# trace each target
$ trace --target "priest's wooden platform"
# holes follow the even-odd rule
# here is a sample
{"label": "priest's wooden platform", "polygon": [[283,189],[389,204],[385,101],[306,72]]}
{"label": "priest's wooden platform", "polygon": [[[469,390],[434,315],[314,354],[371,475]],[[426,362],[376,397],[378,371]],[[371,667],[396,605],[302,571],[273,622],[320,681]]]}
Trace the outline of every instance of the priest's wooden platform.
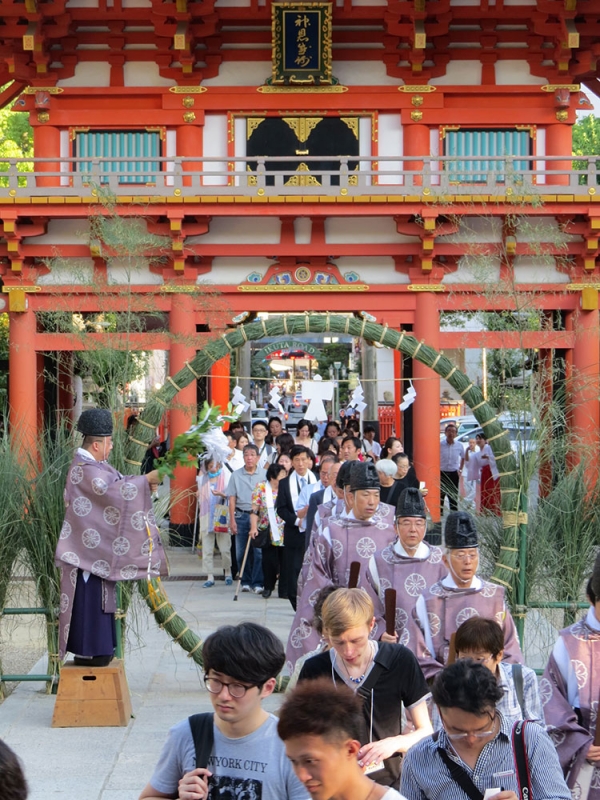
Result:
{"label": "priest's wooden platform", "polygon": [[76,666],[71,662],[66,664],[61,671],[52,723],[52,727],[126,727],[130,721],[132,708],[123,662],[115,659],[108,667],[90,667]]}

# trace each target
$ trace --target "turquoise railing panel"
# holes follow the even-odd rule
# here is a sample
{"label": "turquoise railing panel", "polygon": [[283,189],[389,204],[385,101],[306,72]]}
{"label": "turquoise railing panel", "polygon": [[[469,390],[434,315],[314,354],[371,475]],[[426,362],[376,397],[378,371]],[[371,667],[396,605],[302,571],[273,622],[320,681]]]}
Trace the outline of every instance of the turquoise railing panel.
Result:
{"label": "turquoise railing panel", "polygon": [[[82,159],[107,158],[112,160],[101,164],[100,170],[103,174],[100,179],[103,184],[108,181],[107,173],[115,173],[119,175],[119,184],[156,184],[160,167],[158,161],[140,161],[135,159],[144,158],[158,158],[161,154],[161,139],[159,131],[98,131],[77,131],[74,143],[74,156]],[[79,165],[80,172],[92,172],[92,161],[81,161]]]}
{"label": "turquoise railing panel", "polygon": [[[497,173],[497,183],[505,183],[507,171],[517,173],[529,169],[530,160],[518,159],[508,163],[503,159],[493,160],[489,157],[510,156],[531,156],[531,138],[528,130],[507,129],[503,130],[478,129],[446,130],[444,155],[456,159],[446,163],[450,175],[450,180],[459,183],[484,183],[490,171]],[[465,157],[477,157],[474,161],[466,162]]]}

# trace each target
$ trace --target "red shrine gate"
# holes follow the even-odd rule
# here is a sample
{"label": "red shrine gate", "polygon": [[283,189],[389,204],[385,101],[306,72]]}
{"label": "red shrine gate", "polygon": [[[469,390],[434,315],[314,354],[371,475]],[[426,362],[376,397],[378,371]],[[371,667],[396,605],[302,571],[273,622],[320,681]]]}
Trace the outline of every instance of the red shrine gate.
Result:
{"label": "red shrine gate", "polygon": [[[254,0],[227,3],[145,0],[2,3],[0,74],[8,85],[0,100],[28,113],[34,132],[33,172],[26,173],[11,159],[0,189],[0,270],[10,318],[10,400],[12,436],[26,447],[34,448],[43,391],[41,361],[45,352],[64,352],[60,405],[67,416],[72,408],[70,352],[82,345],[74,336],[42,332],[35,317],[40,312],[159,311],[169,315],[169,334],[128,334],[129,347],[168,349],[174,375],[211,335],[219,335],[233,316],[242,312],[368,312],[392,328],[411,326],[413,334],[435,348],[537,347],[544,363],[561,350],[572,387],[572,432],[592,444],[598,442],[600,379],[598,324],[600,197],[595,158],[583,159],[581,173],[572,171],[571,132],[577,109],[589,107],[581,88],[600,94],[597,65],[600,28],[594,0],[527,0],[522,4],[455,5],[451,0],[343,3],[332,5],[333,75],[340,74],[340,84],[292,86],[266,84],[271,68],[271,6]],[[78,231],[101,206],[98,196],[110,192],[115,215],[145,220],[148,231],[168,237],[168,253],[128,284],[114,266],[114,253]],[[433,489],[438,476],[440,378],[415,361],[419,392],[412,414],[416,468]],[[514,310],[532,297],[548,323],[544,330],[523,334],[440,331],[439,316],[443,311]],[[196,388],[184,388],[171,415],[171,435],[187,429]],[[229,366],[225,358],[210,370],[211,400],[227,403]],[[475,258],[493,261],[498,290],[491,296],[468,264]],[[58,276],[52,258],[69,265],[85,260],[88,283]],[[221,299],[207,302],[195,288],[207,279]],[[123,346],[118,334],[87,334],[115,347]],[[524,235],[515,221],[527,219],[540,236]],[[399,400],[400,356],[395,352],[396,406]],[[479,220],[471,237],[463,232]]]}

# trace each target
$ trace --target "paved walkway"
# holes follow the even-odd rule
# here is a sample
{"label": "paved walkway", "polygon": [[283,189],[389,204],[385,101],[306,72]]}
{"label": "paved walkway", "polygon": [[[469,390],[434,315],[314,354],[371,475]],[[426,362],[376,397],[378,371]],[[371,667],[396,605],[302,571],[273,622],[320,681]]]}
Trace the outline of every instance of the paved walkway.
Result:
{"label": "paved walkway", "polygon": [[[151,774],[169,727],[192,713],[210,710],[210,702],[200,679],[200,668],[159,628],[141,600],[135,609],[137,638],[131,633],[125,661],[134,716],[127,728],[50,728],[56,697],[45,694],[43,687],[36,683],[21,683],[0,707],[0,736],[18,753],[24,764],[30,789],[29,800],[136,800]],[[212,589],[203,589],[199,574],[199,559],[188,550],[169,550],[172,577],[184,579],[171,580],[165,584],[170,600],[192,629],[204,638],[219,625],[251,620],[266,625],[285,642],[293,616],[289,602],[273,597],[267,601],[253,594],[240,594],[238,602],[232,602],[233,591],[220,580]],[[266,701],[265,707],[271,711],[278,707],[282,697],[275,695]],[[39,674],[46,671],[45,657],[32,671]]]}

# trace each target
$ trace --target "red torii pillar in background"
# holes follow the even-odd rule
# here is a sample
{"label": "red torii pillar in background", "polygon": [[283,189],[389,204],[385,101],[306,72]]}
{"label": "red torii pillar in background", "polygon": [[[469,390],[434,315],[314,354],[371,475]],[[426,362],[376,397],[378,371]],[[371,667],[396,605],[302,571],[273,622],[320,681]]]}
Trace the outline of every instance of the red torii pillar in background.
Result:
{"label": "red torii pillar in background", "polygon": [[[427,504],[434,523],[440,520],[440,441],[439,430],[440,408],[440,378],[435,372],[415,359],[413,363],[413,378],[417,393],[413,413],[413,460],[419,480],[424,481],[428,490]],[[420,291],[416,296],[415,320],[413,331],[415,338],[439,351],[439,312],[435,293],[428,291]]]}
{"label": "red torii pillar in background", "polygon": [[[196,333],[195,314],[193,299],[189,294],[182,293],[173,295],[173,303],[169,317],[169,328],[171,337],[170,360],[170,373],[171,377],[185,367],[185,363],[193,360],[196,354],[194,339]],[[193,524],[196,505],[195,495],[196,479],[196,471],[191,467],[179,467],[174,470],[176,476],[171,482],[171,498],[173,503],[179,497],[172,507],[170,513],[171,529],[182,545],[192,544]],[[179,391],[174,398],[170,413],[170,437],[172,443],[177,436],[189,429],[197,408],[197,386],[195,380]]]}
{"label": "red torii pillar in background", "polygon": [[[15,449],[33,457],[37,451],[37,405],[37,360],[35,348],[36,321],[35,314],[31,307],[26,307],[23,312],[9,311],[9,421],[12,444]],[[25,297],[25,306],[30,304]]]}
{"label": "red torii pillar in background", "polygon": [[599,457],[598,450],[599,446],[600,408],[599,402],[600,390],[600,363],[598,293],[594,288],[582,294],[582,305],[580,309],[571,313],[575,335],[575,342],[573,350],[573,371],[571,383],[572,432],[574,445],[571,455],[572,463],[577,463],[583,459],[586,465],[586,475],[591,486],[598,480]]}
{"label": "red torii pillar in background", "polygon": [[210,371],[210,402],[215,405],[220,407],[222,413],[226,413],[230,397],[230,377],[231,361],[229,355],[212,364]]}

